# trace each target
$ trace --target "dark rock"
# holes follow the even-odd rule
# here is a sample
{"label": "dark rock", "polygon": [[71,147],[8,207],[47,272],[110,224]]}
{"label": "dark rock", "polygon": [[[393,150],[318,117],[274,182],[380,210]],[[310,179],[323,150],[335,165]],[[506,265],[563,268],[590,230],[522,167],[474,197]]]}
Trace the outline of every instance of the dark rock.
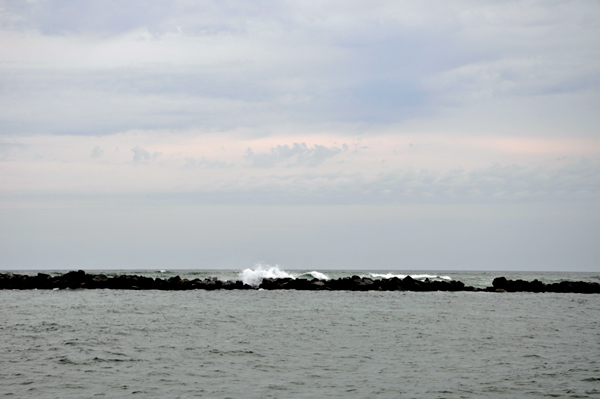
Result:
{"label": "dark rock", "polygon": [[226,281],[222,283],[222,289],[231,290],[236,289],[236,283],[232,281]]}
{"label": "dark rock", "polygon": [[260,285],[259,284],[259,289],[269,290],[276,289],[278,288],[278,284],[276,283],[276,279],[272,278],[263,278],[263,279]]}
{"label": "dark rock", "polygon": [[[519,279],[514,281],[501,277],[493,279],[493,286],[484,289],[465,286],[461,281],[439,281],[427,279],[418,281],[407,275],[404,279],[396,278],[376,280],[366,277],[352,276],[332,280],[279,278],[264,278],[259,287],[268,290],[278,289],[293,290],[316,290],[391,291],[399,290],[416,291],[460,291],[493,292],[539,292],[600,294],[600,284],[580,281],[563,281],[559,283],[545,284],[537,279],[530,282]],[[133,275],[122,275],[110,278],[103,274],[86,274],[82,269],[53,277],[44,273],[39,273],[35,276],[22,275],[11,273],[0,274],[0,289],[72,289],[87,288],[148,290],[152,289],[167,290],[180,290],[203,289],[208,290],[223,289],[227,290],[254,289],[241,281],[223,281],[213,278],[188,280],[175,276],[165,280]]]}
{"label": "dark rock", "polygon": [[450,282],[450,290],[453,291],[463,291],[465,286],[463,282],[454,280]]}
{"label": "dark rock", "polygon": [[402,285],[401,287],[402,279],[401,281],[398,277],[394,277],[390,279],[382,279],[380,283],[381,286],[383,290],[390,291],[402,290]]}
{"label": "dark rock", "polygon": [[59,288],[67,288],[74,289],[81,288],[86,281],[86,274],[82,269],[77,271],[71,271],[59,277]]}
{"label": "dark rock", "polygon": [[308,289],[317,290],[322,290],[329,289],[323,281],[316,280],[318,281],[311,281],[311,282],[309,286],[310,288]]}
{"label": "dark rock", "polygon": [[412,291],[423,291],[423,283],[420,282],[416,280],[409,276],[407,276],[402,280],[401,281],[401,287],[403,290]]}
{"label": "dark rock", "polygon": [[296,279],[288,282],[290,289],[301,290],[308,290],[310,282],[306,279]]}
{"label": "dark rock", "polygon": [[373,286],[374,284],[372,279],[368,278],[365,278],[361,279],[354,279],[353,290],[361,291],[365,291],[369,290],[374,287]]}
{"label": "dark rock", "polygon": [[546,292],[546,288],[545,284],[536,279],[529,283],[529,291],[534,292],[538,292],[536,293],[542,292]]}
{"label": "dark rock", "polygon": [[[333,290],[351,290],[354,283],[354,280],[349,277],[344,277],[346,278],[340,278],[336,280],[333,280],[328,283],[328,286]],[[354,276],[357,277],[359,276]]]}
{"label": "dark rock", "polygon": [[493,280],[493,287],[497,289],[504,289],[508,284],[508,282],[506,278],[504,277],[498,277]]}
{"label": "dark rock", "polygon": [[432,290],[439,291],[451,291],[452,287],[450,283],[445,281],[433,281],[428,284],[431,286]]}
{"label": "dark rock", "polygon": [[39,274],[31,279],[34,287],[32,288],[43,289],[50,289],[52,285],[52,283],[51,276],[47,274],[41,273],[37,273]]}
{"label": "dark rock", "polygon": [[100,275],[96,275],[93,277],[93,281],[98,282],[105,282],[109,279],[108,278],[107,276],[103,274],[98,274]]}
{"label": "dark rock", "polygon": [[211,279],[205,279],[203,282],[204,289],[207,290],[214,290],[218,289],[218,287],[215,281]]}
{"label": "dark rock", "polygon": [[9,287],[12,289],[24,290],[27,289],[32,289],[36,288],[33,283],[33,280],[26,275],[12,274],[9,279]]}

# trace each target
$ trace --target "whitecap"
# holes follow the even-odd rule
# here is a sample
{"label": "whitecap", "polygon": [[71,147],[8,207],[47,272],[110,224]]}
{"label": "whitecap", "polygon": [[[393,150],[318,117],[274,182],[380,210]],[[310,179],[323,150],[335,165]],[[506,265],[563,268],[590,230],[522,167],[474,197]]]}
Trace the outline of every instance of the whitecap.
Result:
{"label": "whitecap", "polygon": [[396,277],[400,279],[403,279],[407,276],[405,275],[399,274],[395,275],[391,273],[384,274],[370,273],[371,277],[378,278],[386,279],[390,279]]}
{"label": "whitecap", "polygon": [[278,265],[272,266],[264,264],[257,263],[254,269],[244,269],[239,275],[239,276],[244,284],[247,284],[253,287],[258,287],[262,282],[263,278],[295,278],[295,276],[291,274],[281,270]]}
{"label": "whitecap", "polygon": [[307,276],[321,280],[330,280],[330,277],[320,272],[316,271],[312,271],[304,274],[303,276]]}
{"label": "whitecap", "polygon": [[410,276],[414,279],[418,279],[419,280],[428,278],[431,279],[436,279],[451,280],[451,278],[447,276],[441,276],[425,274],[420,274],[422,275],[412,275]]}
{"label": "whitecap", "polygon": [[[426,274],[414,274],[409,276],[416,280],[423,280],[427,278],[435,280],[451,280],[451,277],[447,276],[442,276]],[[396,277],[400,279],[403,279],[407,277],[407,275],[401,274],[394,274],[390,273],[384,274],[370,273],[371,277],[376,278],[390,279]]]}

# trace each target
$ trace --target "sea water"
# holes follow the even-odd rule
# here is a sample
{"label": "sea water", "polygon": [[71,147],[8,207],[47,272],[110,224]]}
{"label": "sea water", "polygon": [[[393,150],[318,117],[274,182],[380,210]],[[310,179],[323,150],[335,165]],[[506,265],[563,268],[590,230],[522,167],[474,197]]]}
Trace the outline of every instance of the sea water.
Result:
{"label": "sea water", "polygon": [[[293,291],[136,291],[104,290],[12,291],[0,291],[1,308],[0,321],[0,394],[20,398],[66,398],[97,397],[118,398],[134,394],[140,397],[275,398],[352,397],[411,398],[600,397],[600,295],[462,292],[337,292]],[[243,277],[243,271],[184,271],[145,271],[146,275],[215,276],[225,280],[224,276]],[[482,281],[495,276],[471,272],[416,272],[434,278]],[[502,273],[508,278],[532,276],[550,282],[565,275],[548,273]],[[330,278],[343,275],[375,273],[367,271],[318,271]],[[595,281],[595,274],[571,274],[580,280]],[[285,271],[294,276],[303,276],[313,271]],[[403,274],[395,271],[381,271],[375,274]]]}

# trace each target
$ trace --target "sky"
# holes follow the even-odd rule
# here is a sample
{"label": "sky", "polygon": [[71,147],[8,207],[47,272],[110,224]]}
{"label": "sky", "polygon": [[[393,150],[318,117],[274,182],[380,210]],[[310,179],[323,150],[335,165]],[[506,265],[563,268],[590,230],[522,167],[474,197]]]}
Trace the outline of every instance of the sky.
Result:
{"label": "sky", "polygon": [[596,1],[445,0],[369,1],[161,1],[0,0],[0,270],[77,269],[243,269],[260,262],[288,269],[467,270],[600,271],[600,3]]}

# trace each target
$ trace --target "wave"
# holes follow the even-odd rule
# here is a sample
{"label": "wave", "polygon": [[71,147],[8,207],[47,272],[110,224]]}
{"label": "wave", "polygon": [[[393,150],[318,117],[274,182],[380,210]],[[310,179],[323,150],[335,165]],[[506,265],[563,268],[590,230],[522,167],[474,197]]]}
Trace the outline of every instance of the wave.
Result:
{"label": "wave", "polygon": [[[263,278],[290,278],[295,279],[300,278],[309,279],[330,280],[331,277],[323,273],[316,271],[312,271],[302,272],[298,274],[294,274],[280,269],[278,265],[271,266],[267,264],[257,263],[253,269],[248,268],[239,273],[238,277],[245,283],[255,288],[261,285]],[[403,280],[409,274],[377,273],[368,273],[365,275],[361,275],[361,277],[369,277],[375,279],[390,279],[396,277]],[[450,276],[426,274],[411,274],[410,276],[416,280],[423,280],[427,279],[434,280],[444,280],[449,281],[453,279]]]}
{"label": "wave", "polygon": [[322,280],[328,280],[331,278],[321,272],[315,271],[305,272],[297,275],[281,270],[278,265],[272,266],[265,264],[257,263],[253,269],[245,269],[239,274],[239,278],[241,278],[242,282],[256,288],[261,284],[264,278],[290,278],[294,279],[299,278],[316,278]]}
{"label": "wave", "polygon": [[257,263],[254,269],[245,269],[238,275],[242,280],[244,284],[247,284],[253,287],[258,287],[262,282],[263,278],[296,278],[291,274],[281,270],[278,265],[273,266]]}
{"label": "wave", "polygon": [[[414,275],[410,275],[412,279],[419,280],[425,280],[426,278],[436,280],[453,280],[448,276],[443,276],[424,274],[416,274]],[[375,278],[390,279],[396,277],[400,279],[405,279],[408,275],[398,274],[386,273],[388,274],[369,273],[369,277]]]}
{"label": "wave", "polygon": [[316,271],[310,271],[312,272],[307,272],[300,275],[299,278],[316,278],[320,280],[328,280],[331,278],[330,277],[320,272]]}

